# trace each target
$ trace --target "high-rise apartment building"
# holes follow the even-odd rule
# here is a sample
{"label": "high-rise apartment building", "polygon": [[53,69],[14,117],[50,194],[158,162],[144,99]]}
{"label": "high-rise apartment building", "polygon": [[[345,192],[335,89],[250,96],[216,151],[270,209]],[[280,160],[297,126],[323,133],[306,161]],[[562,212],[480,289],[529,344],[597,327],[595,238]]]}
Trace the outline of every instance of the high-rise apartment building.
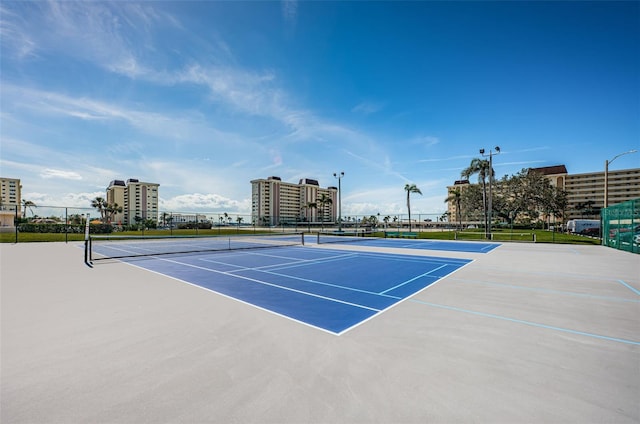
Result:
{"label": "high-rise apartment building", "polygon": [[[552,185],[567,191],[568,195],[568,202],[565,219],[577,219],[599,215],[599,210],[604,207],[604,192],[605,178],[604,171],[578,174],[569,174],[563,164],[549,167],[532,168],[532,171],[541,173],[550,181]],[[610,206],[640,197],[640,168],[607,171],[608,179],[608,205]]]}
{"label": "high-rise apartment building", "polygon": [[8,178],[0,177],[0,185],[1,189],[0,198],[0,227],[13,227],[16,214],[19,216],[21,215],[21,188],[20,179]]}
{"label": "high-rise apartment building", "polygon": [[106,196],[107,203],[112,204],[116,204],[124,209],[121,213],[115,214],[111,219],[111,223],[125,225],[134,224],[140,221],[150,219],[158,223],[158,192],[159,184],[155,183],[141,182],[137,179],[129,179],[125,182],[124,180],[115,180],[111,181],[107,189]]}
{"label": "high-rise apartment building", "polygon": [[306,178],[300,180],[298,184],[283,182],[280,177],[272,176],[265,179],[251,180],[252,190],[252,221],[259,225],[267,225],[292,224],[302,222],[335,222],[337,218],[337,187],[321,188],[317,180]]}

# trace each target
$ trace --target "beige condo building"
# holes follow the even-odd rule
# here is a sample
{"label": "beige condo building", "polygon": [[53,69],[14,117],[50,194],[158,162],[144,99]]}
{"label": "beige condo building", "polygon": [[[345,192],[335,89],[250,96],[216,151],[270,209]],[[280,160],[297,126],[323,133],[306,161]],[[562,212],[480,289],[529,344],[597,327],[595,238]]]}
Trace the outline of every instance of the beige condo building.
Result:
{"label": "beige condo building", "polygon": [[22,201],[21,196],[21,188],[20,179],[0,177],[0,185],[1,189],[0,198],[0,227],[14,227],[14,218],[21,215],[21,205]]}
{"label": "beige condo building", "polygon": [[[283,182],[280,177],[272,176],[265,179],[251,180],[252,190],[252,222],[258,225],[270,225],[291,224],[303,222],[324,222],[328,223],[337,221],[337,187],[321,188],[317,180],[306,178],[299,180],[298,184]],[[331,200],[324,206],[317,201],[323,197]],[[316,204],[315,208],[309,204]]]}
{"label": "beige condo building", "polygon": [[111,223],[121,225],[128,225],[136,223],[136,217],[142,220],[150,219],[158,223],[158,194],[159,184],[155,183],[141,182],[137,179],[129,179],[127,180],[115,180],[111,181],[106,191],[106,199],[108,204],[116,204],[122,207],[123,211],[114,215],[111,219]]}
{"label": "beige condo building", "polygon": [[[563,164],[549,167],[535,168],[531,170],[543,174],[550,181],[553,186],[564,189],[568,192],[568,202],[565,220],[585,218],[594,218],[599,216],[599,212],[604,206],[604,197],[605,175],[604,171],[578,174],[569,174]],[[607,171],[608,189],[608,207],[617,204],[640,197],[640,168],[612,170]]]}

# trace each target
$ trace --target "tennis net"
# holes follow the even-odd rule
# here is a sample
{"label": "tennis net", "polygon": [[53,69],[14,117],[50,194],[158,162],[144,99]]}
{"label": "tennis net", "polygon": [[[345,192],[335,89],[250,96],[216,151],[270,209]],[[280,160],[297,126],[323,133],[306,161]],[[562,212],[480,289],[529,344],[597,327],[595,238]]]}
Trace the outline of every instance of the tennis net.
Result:
{"label": "tennis net", "polygon": [[344,231],[340,232],[335,232],[327,233],[319,232],[317,235],[317,244],[338,243],[345,243],[358,242],[370,240],[375,236],[373,232],[369,231]]}
{"label": "tennis net", "polygon": [[89,236],[85,246],[85,261],[91,263],[98,260],[117,259],[151,256],[185,254],[193,254],[222,251],[255,249],[302,245],[304,244],[304,235],[300,233],[288,233],[284,234],[245,235],[231,236],[133,236],[99,235]]}

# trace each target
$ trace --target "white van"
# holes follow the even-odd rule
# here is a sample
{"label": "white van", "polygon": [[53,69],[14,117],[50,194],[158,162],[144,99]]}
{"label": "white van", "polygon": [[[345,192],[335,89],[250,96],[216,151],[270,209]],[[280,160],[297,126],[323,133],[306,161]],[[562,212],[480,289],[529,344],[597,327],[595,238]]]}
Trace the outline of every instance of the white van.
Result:
{"label": "white van", "polygon": [[566,228],[567,228],[567,232],[579,234],[583,233],[589,229],[600,230],[600,220],[595,220],[577,219],[575,220],[568,220]]}

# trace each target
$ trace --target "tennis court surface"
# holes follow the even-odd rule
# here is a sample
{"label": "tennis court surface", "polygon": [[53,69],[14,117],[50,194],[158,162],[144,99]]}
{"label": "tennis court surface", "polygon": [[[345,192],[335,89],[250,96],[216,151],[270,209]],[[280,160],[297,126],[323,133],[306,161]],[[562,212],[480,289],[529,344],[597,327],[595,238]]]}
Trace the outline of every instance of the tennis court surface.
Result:
{"label": "tennis court surface", "polygon": [[[462,259],[336,251],[298,247],[280,247],[274,248],[168,256],[122,259],[133,265],[169,276],[188,283],[330,332],[340,334],[393,306],[397,303],[425,288],[470,262]],[[134,248],[127,247],[129,253]]]}
{"label": "tennis court surface", "polygon": [[[80,245],[56,243],[0,244],[1,334],[0,422],[15,423],[229,423],[468,423],[640,423],[640,261],[637,255],[597,246],[505,243],[489,251],[427,249],[414,240],[393,240],[395,244],[372,247],[373,242],[316,244],[311,241],[303,246],[264,247],[244,250],[97,261],[92,269],[82,264]],[[351,322],[337,317],[353,315]]]}

